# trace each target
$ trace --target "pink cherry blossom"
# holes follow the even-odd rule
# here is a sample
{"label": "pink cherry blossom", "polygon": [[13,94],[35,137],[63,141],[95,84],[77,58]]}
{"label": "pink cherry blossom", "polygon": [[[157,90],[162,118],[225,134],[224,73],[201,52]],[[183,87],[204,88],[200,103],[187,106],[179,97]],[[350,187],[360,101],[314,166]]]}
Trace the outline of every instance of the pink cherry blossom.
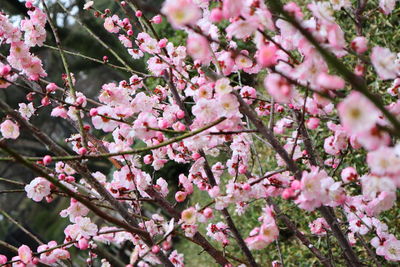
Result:
{"label": "pink cherry blossom", "polygon": [[27,185],[25,186],[25,190],[27,193],[27,197],[37,202],[40,202],[44,197],[48,196],[51,192],[51,183],[44,178],[40,177],[38,177],[33,180]]}
{"label": "pink cherry blossom", "polygon": [[3,137],[9,139],[16,139],[19,137],[20,133],[18,125],[10,120],[5,120],[4,122],[0,124],[0,130]]}
{"label": "pink cherry blossom", "polygon": [[272,73],[267,76],[264,81],[264,85],[268,92],[277,102],[282,103],[290,103],[294,96],[295,95],[294,90],[292,87],[285,78],[278,74]]}
{"label": "pink cherry blossom", "polygon": [[194,24],[201,16],[201,11],[199,7],[191,0],[168,0],[164,2],[161,12],[166,15],[171,24],[175,27],[178,28],[182,26]]}
{"label": "pink cherry blossom", "polygon": [[195,60],[199,60],[203,63],[208,63],[211,59],[211,54],[210,47],[209,43],[205,37],[198,35],[193,35],[193,34],[188,37],[187,42],[187,46],[188,54]]}
{"label": "pink cherry blossom", "polygon": [[21,261],[25,264],[29,264],[32,260],[32,253],[31,249],[27,246],[25,245],[23,245],[18,248],[18,255]]}
{"label": "pink cherry blossom", "polygon": [[387,48],[377,46],[372,49],[371,60],[374,67],[379,76],[382,80],[394,79],[399,75],[400,71],[400,65],[396,60],[397,57],[395,53],[392,52]]}
{"label": "pink cherry blossom", "polygon": [[368,49],[368,43],[367,39],[363,36],[356,36],[351,43],[351,48],[355,51],[360,54],[365,53]]}
{"label": "pink cherry blossom", "polygon": [[375,125],[377,121],[379,116],[379,112],[376,107],[374,107],[372,103],[359,93],[357,92],[351,92],[338,106],[338,110],[341,123],[345,130],[350,133],[355,134],[361,133],[370,129]]}

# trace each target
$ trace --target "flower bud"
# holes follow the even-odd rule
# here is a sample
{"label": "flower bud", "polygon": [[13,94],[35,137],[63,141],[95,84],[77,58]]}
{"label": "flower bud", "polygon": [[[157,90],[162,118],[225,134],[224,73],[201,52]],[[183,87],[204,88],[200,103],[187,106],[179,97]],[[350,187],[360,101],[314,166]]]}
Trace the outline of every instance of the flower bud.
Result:
{"label": "flower bud", "polygon": [[153,247],[152,245],[151,251],[153,254],[157,254],[160,250],[160,247],[158,245],[154,245]]}
{"label": "flower bud", "polygon": [[47,155],[43,157],[43,164],[46,165],[50,164],[52,161],[52,157],[49,155]]}

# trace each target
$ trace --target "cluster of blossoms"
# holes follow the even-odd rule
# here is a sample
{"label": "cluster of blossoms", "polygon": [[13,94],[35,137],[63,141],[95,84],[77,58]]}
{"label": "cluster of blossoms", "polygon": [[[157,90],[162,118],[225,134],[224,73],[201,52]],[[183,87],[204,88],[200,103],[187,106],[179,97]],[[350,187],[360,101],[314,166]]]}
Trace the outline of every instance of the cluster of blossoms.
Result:
{"label": "cluster of blossoms", "polygon": [[[69,218],[70,223],[64,230],[64,243],[60,245],[53,241],[39,247],[35,254],[24,244],[18,250],[18,256],[12,258],[13,266],[34,266],[41,263],[50,265],[70,258],[68,248],[74,246],[81,250],[88,250],[88,263],[99,256],[94,252],[98,242],[119,247],[127,241],[134,246],[128,266],[149,266],[157,264],[168,266],[184,266],[184,255],[175,250],[172,237],[181,234],[201,246],[221,265],[234,266],[213,244],[226,248],[238,244],[251,266],[257,266],[252,250],[262,250],[278,239],[280,218],[319,259],[323,257],[274,202],[277,197],[297,207],[306,216],[315,211],[320,211],[323,217],[308,221],[310,232],[318,238],[332,232],[344,252],[345,262],[360,261],[351,246],[364,246],[366,237],[375,250],[375,254],[389,261],[400,261],[400,242],[380,215],[394,207],[400,182],[400,145],[395,144],[395,137],[400,135],[400,101],[397,96],[400,83],[400,56],[385,47],[371,46],[366,38],[360,34],[347,42],[344,27],[336,18],[338,12],[355,9],[349,1],[312,1],[303,9],[293,1],[281,6],[274,0],[270,8],[261,0],[226,0],[215,2],[204,0],[166,0],[159,14],[149,20],[135,5],[122,1],[121,8],[134,8],[134,16],[143,28],[135,27],[130,18],[121,18],[108,10],[96,11],[92,0],[84,6],[102,20],[104,28],[121,42],[133,60],[146,59],[148,75],[129,69],[129,79],[102,84],[97,103],[75,89],[75,77],[69,72],[63,76],[64,84],[59,86],[49,81],[44,86],[36,81],[47,76],[40,59],[30,52],[30,48],[43,45],[46,38],[46,14],[30,2],[26,2],[29,18],[22,20],[20,27],[14,26],[6,15],[0,13],[0,43],[9,49],[9,54],[0,64],[0,88],[9,88],[20,76],[42,88],[41,94],[27,94],[28,103],[20,103],[17,112],[5,110],[9,116],[2,121],[0,131],[4,139],[19,139],[20,126],[31,130],[30,118],[43,106],[52,106],[51,116],[63,119],[81,126],[80,131],[65,139],[75,153],[68,156],[64,150],[48,151],[59,157],[56,161],[49,155],[28,166],[42,173],[25,186],[27,197],[38,203],[44,199],[49,203],[65,193],[70,197],[69,206],[60,212],[60,216]],[[248,233],[239,233],[228,209],[234,205],[236,215],[243,216],[251,206],[266,200],[258,220],[260,224]],[[364,88],[366,75],[371,69],[377,81],[391,80],[393,84],[388,88],[385,103]],[[174,45],[166,36],[159,37],[154,28],[163,21],[164,16],[175,30],[187,33],[187,44]],[[153,178],[155,173],[171,164],[190,164],[189,171],[176,176],[177,189],[164,178]],[[87,169],[86,160],[108,158],[115,168],[110,175]],[[379,7],[387,16],[395,9],[395,0],[380,0]],[[212,202],[206,206],[191,202],[189,198],[199,191]],[[142,214],[146,200],[164,209],[165,213],[149,211],[150,217]],[[260,158],[259,148],[265,143],[276,155]],[[181,212],[167,199],[172,195],[177,203],[184,202],[190,205]],[[366,164],[362,165],[346,159],[356,154],[366,158]],[[103,199],[115,213],[111,218],[104,210]],[[342,59],[352,61],[352,70],[338,64]],[[155,88],[148,88],[147,79],[160,81]],[[314,146],[314,137],[324,136],[320,147]],[[41,135],[34,136],[48,146],[50,141]],[[206,236],[217,242],[209,243],[202,234],[202,228],[206,228]],[[104,135],[96,136],[90,131],[92,126]],[[0,264],[6,264],[8,259],[0,255]],[[57,92],[64,87],[67,92],[61,96]],[[340,67],[334,70],[328,66],[332,63]],[[138,144],[146,147],[133,150]],[[103,258],[103,266],[110,264]],[[227,28],[220,26],[229,21]],[[96,215],[105,220],[95,220]]]}

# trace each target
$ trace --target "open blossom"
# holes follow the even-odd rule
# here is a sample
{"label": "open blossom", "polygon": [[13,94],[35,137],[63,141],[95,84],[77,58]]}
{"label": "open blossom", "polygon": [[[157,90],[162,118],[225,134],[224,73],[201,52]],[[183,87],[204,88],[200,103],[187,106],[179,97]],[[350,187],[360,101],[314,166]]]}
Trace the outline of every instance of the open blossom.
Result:
{"label": "open blossom", "polygon": [[33,200],[37,202],[40,202],[44,197],[48,196],[51,192],[51,183],[47,180],[46,179],[41,177],[38,177],[33,180],[27,185],[25,187],[25,191],[27,192],[27,196]]}
{"label": "open blossom", "polygon": [[311,172],[305,171],[303,173],[301,181],[301,188],[300,186],[301,193],[295,202],[299,205],[299,207],[308,211],[311,211],[318,207],[322,205],[335,205],[334,202],[336,201],[341,202],[341,192],[340,183],[335,183],[333,179],[323,170],[321,170],[317,167],[313,166],[311,168]]}
{"label": "open blossom", "polygon": [[21,21],[21,30],[25,32],[24,38],[24,42],[31,47],[36,46],[42,46],[46,38],[46,32],[45,28],[46,20],[47,19],[46,15],[42,10],[38,8],[34,8],[34,10],[27,11],[30,19],[26,19]]}
{"label": "open blossom", "polygon": [[395,203],[396,199],[396,193],[392,192],[384,192],[386,191],[379,193],[378,197],[374,198],[373,200],[369,202],[366,208],[366,213],[370,216],[377,216],[382,212],[391,209]]}
{"label": "open blossom", "polygon": [[34,113],[36,109],[34,107],[32,102],[28,104],[28,105],[24,103],[20,103],[19,106],[19,110],[18,110],[22,116],[26,119],[29,119]]}
{"label": "open blossom", "polygon": [[[44,244],[39,246],[37,250],[38,253],[40,253],[40,262],[49,265],[56,263],[59,260],[65,260],[70,258],[70,254],[66,249],[62,248],[51,249],[57,246],[57,242],[55,241],[51,241],[47,244]],[[50,250],[48,252],[44,253],[41,252],[48,251],[46,250]]]}
{"label": "open blossom", "polygon": [[351,43],[351,48],[355,51],[360,54],[366,52],[368,49],[368,41],[365,37],[361,36],[356,36]]}
{"label": "open blossom", "polygon": [[316,2],[312,2],[312,3],[308,5],[308,7],[312,12],[314,16],[322,21],[322,22],[327,23],[333,23],[334,21],[333,13],[333,9],[330,3],[326,1],[320,1]]}
{"label": "open blossom", "polygon": [[9,139],[16,139],[18,138],[20,134],[18,125],[10,120],[5,120],[0,126],[0,130],[3,137]]}
{"label": "open blossom", "polygon": [[353,91],[338,105],[338,110],[341,123],[344,128],[348,133],[355,134],[361,133],[370,129],[375,125],[378,119],[380,114],[376,107],[367,99],[364,96],[357,92]]}
{"label": "open blossom", "polygon": [[381,249],[377,249],[377,254],[385,257],[386,260],[393,261],[400,261],[400,241],[393,237],[384,242],[383,247],[382,245]]}
{"label": "open blossom", "polygon": [[309,225],[311,232],[312,233],[316,235],[322,235],[320,236],[326,235],[327,231],[325,231],[330,229],[330,228],[328,224],[324,218],[319,218],[310,223]]}
{"label": "open blossom", "polygon": [[75,218],[75,224],[78,230],[78,232],[82,237],[86,238],[90,238],[91,236],[95,236],[97,233],[98,229],[97,225],[91,222],[90,218],[86,217],[79,217]]}
{"label": "open blossom", "polygon": [[336,90],[343,89],[345,85],[345,83],[343,79],[339,77],[334,75],[330,75],[326,73],[322,73],[318,76],[317,80],[317,84],[323,88],[324,89],[329,89]]}
{"label": "open blossom", "polygon": [[222,13],[224,18],[227,19],[231,18],[232,17],[238,17],[243,9],[243,1],[241,0],[224,0],[223,2]]}
{"label": "open blossom", "polygon": [[342,181],[345,183],[353,182],[357,180],[358,180],[359,177],[357,172],[355,168],[353,167],[347,167],[342,170],[341,175]]}
{"label": "open blossom", "polygon": [[389,15],[395,8],[395,7],[397,0],[380,0],[379,2],[379,6],[380,10],[382,10],[385,15]]}
{"label": "open blossom", "polygon": [[204,37],[200,35],[194,34],[190,34],[187,40],[187,51],[190,56],[195,60],[200,60],[203,64],[209,62],[211,59],[211,48],[207,39]]}
{"label": "open blossom", "polygon": [[233,36],[239,39],[244,39],[249,37],[257,30],[258,26],[258,21],[250,18],[251,19],[242,20],[238,20],[230,24],[226,29],[227,36],[228,38],[232,38]]}
{"label": "open blossom", "polygon": [[230,80],[227,78],[222,78],[218,80],[217,80],[215,84],[215,90],[217,94],[221,95],[225,95],[231,93],[233,89],[231,85],[230,84]]}
{"label": "open blossom", "polygon": [[197,219],[197,212],[195,208],[193,207],[191,207],[183,211],[181,215],[181,219],[184,223],[189,224],[195,224]]}
{"label": "open blossom", "polygon": [[398,175],[400,172],[400,157],[396,153],[394,147],[387,147],[383,146],[378,149],[374,151],[368,153],[367,158],[367,162],[373,173],[377,175]]}
{"label": "open blossom", "polygon": [[94,1],[89,1],[85,3],[83,7],[84,10],[88,10],[88,9],[92,8],[93,4],[94,6]]}
{"label": "open blossom", "polygon": [[31,249],[27,246],[26,245],[22,245],[22,246],[18,248],[18,255],[21,261],[25,264],[27,264],[31,262],[32,260],[32,253]]}
{"label": "open blossom", "polygon": [[378,196],[380,192],[395,192],[396,190],[396,186],[393,181],[393,180],[387,177],[380,177],[372,175],[364,175],[359,179],[361,180],[362,192],[363,196],[367,199],[372,200]]}
{"label": "open blossom", "polygon": [[187,25],[192,25],[200,19],[201,15],[201,9],[191,0],[168,0],[164,2],[161,12],[166,15],[171,24],[176,28],[178,28]]}
{"label": "open blossom", "polygon": [[277,102],[282,103],[290,103],[294,96],[294,90],[292,86],[285,78],[280,75],[275,73],[271,73],[265,78],[264,82],[264,86],[267,88],[268,92]]}
{"label": "open blossom", "polygon": [[236,96],[235,96],[231,94],[227,94],[225,95],[221,95],[218,99],[218,103],[220,106],[219,110],[223,111],[219,114],[222,116],[229,117],[239,114],[239,109],[238,111],[239,106],[239,102],[237,100]]}
{"label": "open blossom", "polygon": [[258,53],[257,60],[260,65],[264,67],[270,67],[276,64],[277,62],[278,57],[277,56],[277,51],[278,51],[275,45],[264,45],[259,49]]}
{"label": "open blossom", "polygon": [[104,28],[111,33],[118,33],[120,29],[118,25],[118,23],[119,17],[116,15],[111,16],[113,17],[107,17],[104,22]]}
{"label": "open blossom", "polygon": [[61,211],[60,214],[63,217],[69,216],[71,222],[74,222],[76,217],[81,217],[85,216],[89,213],[89,209],[83,204],[77,201],[71,201],[71,203],[69,207],[68,208]]}
{"label": "open blossom", "polygon": [[267,220],[264,220],[260,228],[255,228],[250,234],[250,235],[245,241],[249,248],[249,249],[254,250],[259,250],[263,249],[278,238],[279,232],[279,230],[276,224],[274,219],[271,218]]}
{"label": "open blossom", "polygon": [[379,76],[382,80],[395,79],[400,73],[400,64],[396,61],[397,57],[395,53],[391,52],[390,49],[382,47],[377,46],[372,49],[371,60],[374,67]]}

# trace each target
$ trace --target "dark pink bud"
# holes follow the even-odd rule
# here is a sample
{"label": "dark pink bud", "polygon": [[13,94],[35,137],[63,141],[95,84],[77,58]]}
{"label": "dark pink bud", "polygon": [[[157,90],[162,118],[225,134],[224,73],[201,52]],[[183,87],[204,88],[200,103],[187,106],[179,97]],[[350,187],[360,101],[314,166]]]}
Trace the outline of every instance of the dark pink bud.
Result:
{"label": "dark pink bud", "polygon": [[87,149],[85,147],[81,147],[80,149],[79,147],[78,153],[82,156],[87,154]]}
{"label": "dark pink bud", "polygon": [[93,117],[94,116],[98,115],[98,112],[96,108],[91,108],[93,109],[90,109],[89,115]]}
{"label": "dark pink bud", "polygon": [[46,106],[50,105],[50,98],[46,96],[42,98],[41,102],[42,106]]}
{"label": "dark pink bud", "polygon": [[158,245],[154,245],[151,250],[153,254],[157,254],[160,250],[160,247]]}
{"label": "dark pink bud", "polygon": [[84,250],[86,250],[89,246],[89,244],[87,240],[88,239],[82,238],[78,241],[78,245],[79,249]]}
{"label": "dark pink bud", "polygon": [[43,164],[46,165],[50,164],[52,161],[52,157],[49,155],[47,155],[43,157]]}

